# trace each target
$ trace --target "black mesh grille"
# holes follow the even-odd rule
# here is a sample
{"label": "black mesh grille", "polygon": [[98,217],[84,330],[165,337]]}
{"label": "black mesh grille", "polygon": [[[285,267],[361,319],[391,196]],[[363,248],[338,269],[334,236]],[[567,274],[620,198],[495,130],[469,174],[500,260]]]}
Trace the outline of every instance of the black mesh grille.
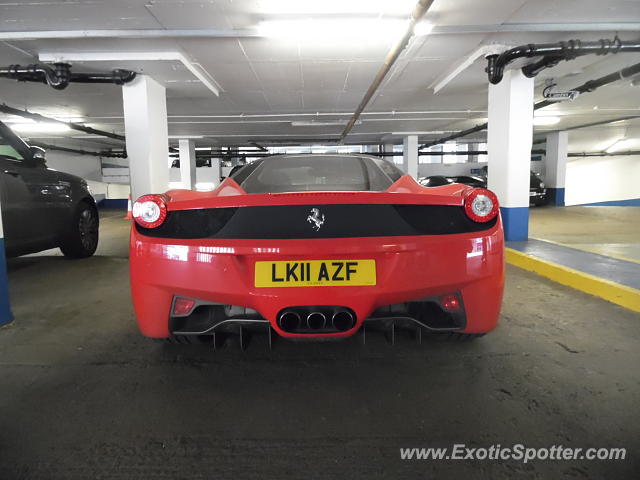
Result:
{"label": "black mesh grille", "polygon": [[[484,231],[496,225],[496,219],[486,223],[476,223],[469,219],[461,206],[431,205],[411,205],[333,204],[329,205],[295,205],[205,209],[172,211],[163,225],[155,229],[145,229],[136,224],[137,230],[142,234],[153,237],[185,239],[204,238],[235,239],[289,239],[336,238],[390,236],[440,235]],[[319,210],[319,218],[325,218],[318,230],[313,222],[307,221],[313,207]]]}

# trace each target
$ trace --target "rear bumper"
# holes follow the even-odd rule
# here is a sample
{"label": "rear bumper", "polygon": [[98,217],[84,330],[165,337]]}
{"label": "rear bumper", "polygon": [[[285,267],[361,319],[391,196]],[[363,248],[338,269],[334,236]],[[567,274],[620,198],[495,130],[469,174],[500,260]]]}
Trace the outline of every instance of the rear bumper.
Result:
{"label": "rear bumper", "polygon": [[[132,228],[130,243],[130,267],[132,295],[137,322],[142,333],[147,336],[161,338],[171,335],[169,322],[174,296],[182,296],[218,304],[239,306],[254,310],[267,320],[276,332],[285,337],[310,336],[282,331],[278,325],[277,314],[285,308],[304,305],[335,305],[347,307],[356,313],[356,324],[349,331],[316,335],[324,337],[350,336],[377,310],[386,306],[442,295],[451,292],[459,292],[465,305],[466,323],[462,333],[485,333],[495,328],[498,320],[504,283],[503,234],[500,221],[493,228],[482,232],[448,235],[297,240],[229,240],[215,239],[179,240],[146,237]],[[259,288],[254,286],[254,265],[257,260],[345,260],[354,259],[375,259],[377,283],[372,286],[275,287]]]}

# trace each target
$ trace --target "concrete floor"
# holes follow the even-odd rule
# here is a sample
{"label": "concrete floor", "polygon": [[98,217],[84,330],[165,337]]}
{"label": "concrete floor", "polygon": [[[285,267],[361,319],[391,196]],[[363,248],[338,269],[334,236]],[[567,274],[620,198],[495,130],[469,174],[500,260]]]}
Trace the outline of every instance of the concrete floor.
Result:
{"label": "concrete floor", "polygon": [[[163,345],[143,338],[136,331],[130,302],[126,253],[127,224],[118,215],[103,219],[100,254],[87,260],[68,261],[58,256],[40,255],[9,260],[11,296],[16,323],[0,331],[0,479],[70,479],[355,478],[482,478],[570,479],[637,478],[640,471],[640,315],[509,266],[501,325],[495,332],[471,344],[427,342],[420,347],[407,339],[392,347],[376,336],[363,346],[356,341],[317,344],[279,342],[273,353],[259,340],[242,353],[235,345],[216,353],[203,347]],[[625,447],[629,452],[625,461],[537,461],[525,464],[513,461],[400,461],[400,447],[450,447],[457,442],[476,447],[521,443],[534,447]]]}
{"label": "concrete floor", "polygon": [[574,206],[570,207],[553,207],[531,208],[530,212],[529,235],[535,238],[560,243],[564,245],[579,249],[640,263],[640,207],[593,207]]}

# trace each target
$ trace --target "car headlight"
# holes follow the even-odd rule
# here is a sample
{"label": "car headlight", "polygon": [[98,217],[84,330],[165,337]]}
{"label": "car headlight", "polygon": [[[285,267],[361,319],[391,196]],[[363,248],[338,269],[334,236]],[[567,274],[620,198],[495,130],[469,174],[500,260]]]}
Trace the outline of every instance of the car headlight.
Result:
{"label": "car headlight", "polygon": [[540,188],[545,188],[545,186],[544,182],[540,182]]}

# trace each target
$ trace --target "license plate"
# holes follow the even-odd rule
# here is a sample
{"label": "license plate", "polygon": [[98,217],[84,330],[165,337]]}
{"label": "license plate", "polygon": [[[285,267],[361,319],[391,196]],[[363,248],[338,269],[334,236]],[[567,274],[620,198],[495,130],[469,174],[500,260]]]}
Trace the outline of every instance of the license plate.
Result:
{"label": "license plate", "polygon": [[369,286],[376,285],[376,271],[375,260],[369,259],[362,259],[358,260],[311,260],[289,261],[258,261],[255,265],[255,287],[293,287],[316,286]]}

